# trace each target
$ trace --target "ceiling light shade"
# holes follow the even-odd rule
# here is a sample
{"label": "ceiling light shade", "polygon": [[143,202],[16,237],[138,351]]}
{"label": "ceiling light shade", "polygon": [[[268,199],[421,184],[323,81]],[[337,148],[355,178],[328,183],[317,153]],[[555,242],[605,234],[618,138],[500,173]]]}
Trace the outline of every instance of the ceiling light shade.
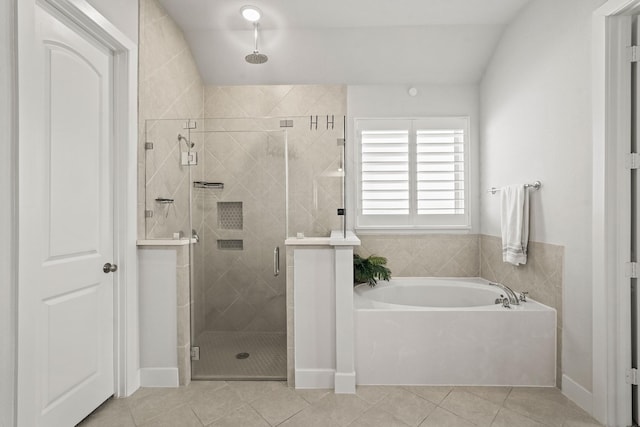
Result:
{"label": "ceiling light shade", "polygon": [[257,22],[261,17],[261,12],[258,8],[254,6],[247,5],[242,7],[240,11],[241,11],[242,16],[248,21],[253,22]]}

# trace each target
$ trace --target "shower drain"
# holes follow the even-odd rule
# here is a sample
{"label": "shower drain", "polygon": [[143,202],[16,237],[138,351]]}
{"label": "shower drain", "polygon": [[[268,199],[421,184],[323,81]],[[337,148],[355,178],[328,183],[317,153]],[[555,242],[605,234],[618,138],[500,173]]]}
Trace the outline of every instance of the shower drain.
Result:
{"label": "shower drain", "polygon": [[245,352],[237,353],[235,357],[238,359],[245,359],[249,358],[250,354]]}

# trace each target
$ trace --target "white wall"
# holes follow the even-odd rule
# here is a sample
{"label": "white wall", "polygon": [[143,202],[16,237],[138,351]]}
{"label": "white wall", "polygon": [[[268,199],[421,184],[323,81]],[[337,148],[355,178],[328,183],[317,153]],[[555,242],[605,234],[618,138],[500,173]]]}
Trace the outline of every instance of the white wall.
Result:
{"label": "white wall", "polygon": [[138,43],[138,10],[139,12],[138,0],[86,0],[108,20],[111,21],[114,25],[134,42]]}
{"label": "white wall", "polygon": [[297,388],[333,388],[336,365],[336,325],[335,252],[332,247],[321,248],[317,247],[312,248],[294,247],[294,273],[293,282],[294,286],[295,384]]}
{"label": "white wall", "polygon": [[[418,91],[417,97],[408,96],[408,90],[411,85],[406,86],[398,85],[374,86],[347,86],[347,100],[348,120],[347,125],[348,137],[347,142],[353,150],[355,146],[354,119],[358,118],[389,117],[466,116],[470,117],[470,131],[471,135],[470,148],[471,152],[470,177],[471,184],[470,195],[472,226],[471,233],[479,231],[478,173],[479,155],[479,93],[477,85],[413,85]],[[354,229],[354,196],[355,182],[351,181],[348,185],[347,200],[348,218],[348,228]],[[348,149],[348,165],[354,170],[354,152]],[[352,180],[356,178],[353,173],[347,173]]]}
{"label": "white wall", "polygon": [[[541,191],[533,194],[531,206],[531,240],[565,246],[563,306],[559,313],[564,318],[562,367],[567,378],[588,390],[592,388],[591,271],[591,135],[590,46],[591,14],[604,0],[538,0],[530,3],[506,29],[487,68],[480,87],[481,131],[480,181],[482,190],[491,187],[542,180]],[[499,198],[481,191],[481,233],[500,236]]]}
{"label": "white wall", "polygon": [[139,299],[141,303],[139,307],[141,387],[163,386],[178,386],[177,321],[177,310],[176,270],[177,260],[176,251],[172,248],[138,249],[139,279]]}
{"label": "white wall", "polygon": [[15,52],[13,36],[15,27],[14,22],[15,0],[0,1],[0,94],[0,174],[0,228],[1,232],[0,245],[0,426],[12,426],[14,421],[15,343],[16,286],[17,282],[15,267],[17,250],[15,230],[17,230],[15,211],[15,165],[16,138],[15,127],[16,114],[13,103],[16,84],[14,69],[15,65]]}

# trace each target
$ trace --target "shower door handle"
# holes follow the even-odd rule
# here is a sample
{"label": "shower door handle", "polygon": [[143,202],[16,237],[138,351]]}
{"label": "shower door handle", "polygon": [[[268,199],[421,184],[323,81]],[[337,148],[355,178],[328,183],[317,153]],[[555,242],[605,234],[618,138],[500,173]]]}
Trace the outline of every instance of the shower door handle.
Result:
{"label": "shower door handle", "polygon": [[280,254],[279,247],[275,247],[274,252],[273,263],[274,261],[274,276],[278,277],[280,270]]}

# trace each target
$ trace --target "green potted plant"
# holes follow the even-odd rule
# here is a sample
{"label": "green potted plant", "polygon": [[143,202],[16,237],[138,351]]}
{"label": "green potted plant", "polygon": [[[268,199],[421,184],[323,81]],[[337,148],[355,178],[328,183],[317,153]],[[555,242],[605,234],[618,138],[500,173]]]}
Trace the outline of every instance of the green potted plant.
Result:
{"label": "green potted plant", "polygon": [[354,270],[354,284],[367,283],[372,287],[376,285],[378,280],[389,280],[391,277],[391,271],[386,267],[387,259],[383,257],[374,255],[364,258],[355,253],[353,258]]}

